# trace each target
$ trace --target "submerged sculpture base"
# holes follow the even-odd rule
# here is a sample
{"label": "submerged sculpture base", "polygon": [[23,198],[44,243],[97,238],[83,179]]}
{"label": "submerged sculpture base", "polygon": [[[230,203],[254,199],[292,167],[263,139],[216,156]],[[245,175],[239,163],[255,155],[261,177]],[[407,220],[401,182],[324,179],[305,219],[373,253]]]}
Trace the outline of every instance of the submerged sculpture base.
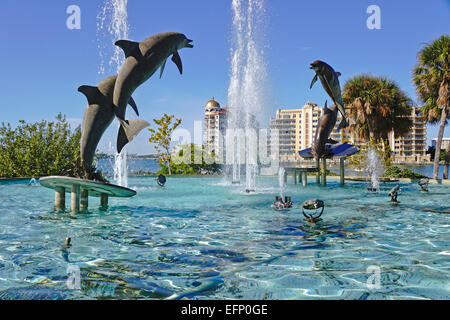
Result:
{"label": "submerged sculpture base", "polygon": [[131,197],[136,195],[136,191],[123,187],[107,183],[70,177],[52,176],[39,179],[39,183],[43,186],[55,190],[55,206],[57,210],[65,210],[65,196],[66,192],[71,192],[71,211],[75,213],[81,209],[83,210],[88,208],[88,196],[100,197],[101,201],[101,207],[104,208],[108,206],[108,197]]}

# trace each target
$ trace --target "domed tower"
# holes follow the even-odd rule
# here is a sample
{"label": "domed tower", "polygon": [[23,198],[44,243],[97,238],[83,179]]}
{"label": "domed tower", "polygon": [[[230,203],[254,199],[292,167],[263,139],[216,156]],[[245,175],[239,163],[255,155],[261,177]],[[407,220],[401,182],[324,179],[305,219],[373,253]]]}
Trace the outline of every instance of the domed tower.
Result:
{"label": "domed tower", "polygon": [[212,97],[212,99],[206,103],[205,110],[205,112],[211,112],[218,111],[219,108],[220,110],[220,104],[218,102],[214,100],[214,97]]}
{"label": "domed tower", "polygon": [[204,131],[204,143],[208,151],[217,155],[223,152],[224,148],[224,142],[225,132],[227,125],[227,108],[221,108],[220,104],[213,98],[207,102],[205,106]]}

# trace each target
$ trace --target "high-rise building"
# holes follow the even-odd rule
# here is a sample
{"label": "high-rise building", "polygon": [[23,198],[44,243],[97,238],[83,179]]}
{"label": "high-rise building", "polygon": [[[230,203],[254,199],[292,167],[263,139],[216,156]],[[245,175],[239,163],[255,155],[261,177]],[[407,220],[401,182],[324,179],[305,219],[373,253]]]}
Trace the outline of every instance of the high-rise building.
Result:
{"label": "high-rise building", "polygon": [[[442,138],[441,149],[442,150],[450,151],[450,138]],[[434,138],[433,140],[432,138],[432,146],[436,148],[437,138]]]}
{"label": "high-rise building", "polygon": [[413,107],[411,114],[409,117],[413,122],[413,126],[410,132],[405,136],[396,138],[394,132],[389,133],[389,141],[393,152],[394,162],[414,163],[415,162],[426,162],[430,161],[430,155],[426,154],[427,148],[426,142],[427,138],[427,124],[425,118],[418,107]]}
{"label": "high-rise building", "polygon": [[[270,127],[271,131],[277,128],[279,139],[279,153],[281,162],[295,162],[303,159],[297,154],[301,150],[306,149],[311,147],[314,141],[319,120],[323,112],[323,108],[312,102],[307,102],[302,108],[284,109],[278,109],[275,118],[270,118]],[[343,130],[338,131],[337,128],[342,118],[338,112],[338,119],[335,127],[329,137],[341,143],[349,140],[350,136]]]}
{"label": "high-rise building", "polygon": [[[276,113],[276,117],[270,119],[270,129],[279,129],[279,153],[281,162],[296,162],[303,159],[298,155],[298,151],[312,147],[314,140],[319,120],[323,112],[323,108],[318,107],[314,102],[307,102],[302,108],[282,109],[278,109]],[[427,125],[424,117],[421,113],[420,108],[414,107],[409,118],[413,120],[413,126],[409,134],[403,137],[395,137],[394,131],[389,134],[389,141],[393,152],[394,162],[414,163],[415,162],[428,162],[430,158],[426,153],[426,135]],[[349,142],[353,144],[360,145],[366,143],[355,134],[352,134],[350,129],[336,130],[342,118],[341,114],[338,112],[337,123],[329,137],[339,143]]]}
{"label": "high-rise building", "polygon": [[214,97],[209,101],[207,102],[205,107],[204,128],[204,143],[207,149],[211,153],[216,153],[223,152],[224,144],[224,139],[226,131],[227,125],[227,119],[228,109],[227,107],[221,108],[220,104],[216,100],[215,102]]}

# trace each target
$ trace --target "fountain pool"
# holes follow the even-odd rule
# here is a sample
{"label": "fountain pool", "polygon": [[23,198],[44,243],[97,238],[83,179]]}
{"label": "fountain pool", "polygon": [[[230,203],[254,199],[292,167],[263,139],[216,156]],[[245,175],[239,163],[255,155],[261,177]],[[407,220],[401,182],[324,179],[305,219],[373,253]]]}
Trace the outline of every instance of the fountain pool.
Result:
{"label": "fountain pool", "polygon": [[[343,187],[331,179],[326,190],[311,183],[306,189],[288,184],[284,190],[291,195],[294,206],[291,210],[277,211],[271,208],[274,196],[279,194],[278,177],[258,178],[258,193],[248,194],[220,178],[169,178],[165,188],[158,187],[154,178],[130,178],[129,185],[139,193],[133,199],[110,199],[110,209],[104,212],[95,209],[91,198],[91,212],[75,216],[55,213],[52,209],[53,191],[40,186],[23,183],[0,184],[0,299],[92,299],[101,298],[162,299],[179,295],[192,299],[402,299],[416,298],[448,299],[450,293],[449,274],[449,207],[447,202],[450,185],[431,185],[429,194],[420,193],[417,184],[401,184],[400,205],[389,204],[387,193],[393,185],[381,184],[379,193],[367,192],[365,183],[349,183]],[[300,205],[304,200],[319,198],[325,201],[325,212],[319,225],[310,225],[303,221]],[[371,265],[380,267],[380,288],[371,290],[366,283],[370,276],[366,271]],[[73,268],[79,268],[81,290],[69,289],[67,281]],[[73,240],[70,248],[63,248],[66,236]]]}

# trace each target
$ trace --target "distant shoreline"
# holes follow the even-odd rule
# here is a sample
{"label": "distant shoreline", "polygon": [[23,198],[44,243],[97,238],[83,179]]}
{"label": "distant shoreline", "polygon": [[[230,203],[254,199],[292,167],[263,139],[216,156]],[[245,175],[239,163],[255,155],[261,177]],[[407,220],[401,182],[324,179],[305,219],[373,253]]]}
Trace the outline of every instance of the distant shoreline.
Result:
{"label": "distant shoreline", "polygon": [[[158,159],[158,155],[154,155],[150,154],[151,155],[127,155],[127,158],[134,159]],[[95,156],[99,159],[110,159],[116,157],[113,155],[104,155],[103,154]]]}

